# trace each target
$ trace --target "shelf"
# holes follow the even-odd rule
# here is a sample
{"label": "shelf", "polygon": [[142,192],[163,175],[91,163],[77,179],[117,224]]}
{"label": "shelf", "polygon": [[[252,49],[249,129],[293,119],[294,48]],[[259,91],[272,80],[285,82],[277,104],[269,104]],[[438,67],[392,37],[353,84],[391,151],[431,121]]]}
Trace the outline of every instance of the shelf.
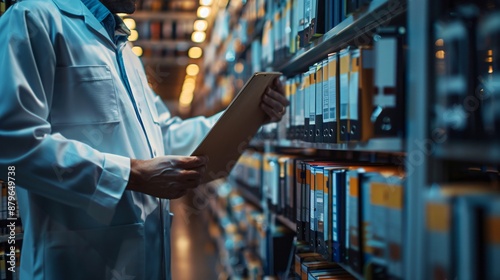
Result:
{"label": "shelf", "polygon": [[442,159],[457,160],[478,162],[485,163],[500,163],[500,145],[497,143],[493,143],[489,144],[485,143],[482,144],[478,143],[471,143],[463,142],[461,143],[448,143],[437,145],[435,147],[435,153],[436,157]]}
{"label": "shelf", "polygon": [[319,143],[312,143],[299,140],[287,140],[283,139],[279,140],[252,140],[250,144],[256,147],[264,147],[268,145],[276,147],[287,148],[312,149],[323,150],[351,151],[372,152],[400,153],[404,154],[404,149],[403,140],[399,138],[378,138],[376,139],[372,139],[366,142],[344,143],[337,144]]}
{"label": "shelf", "polygon": [[359,280],[364,280],[364,277],[362,275],[355,271],[349,266],[345,264],[340,263],[336,263],[354,277]]}
{"label": "shelf", "polygon": [[296,223],[295,223],[291,221],[287,218],[282,215],[275,214],[276,219],[288,228],[293,231],[296,232]]}
{"label": "shelf", "polygon": [[251,203],[260,209],[262,209],[262,203],[259,198],[243,187],[242,188],[242,183],[235,181],[237,180],[232,179],[229,181],[231,185],[235,186],[240,195],[247,201]]}
{"label": "shelf", "polygon": [[310,45],[301,49],[289,60],[273,67],[277,71],[281,72],[288,76],[303,72],[309,66],[328,56],[329,53],[339,50],[348,46],[348,44],[363,34],[367,38],[360,38],[358,44],[368,43],[372,39],[370,35],[374,35],[370,31],[403,14],[406,10],[406,1],[400,0],[373,0],[365,10],[354,15],[349,16],[339,24],[319,38]]}
{"label": "shelf", "polygon": [[[2,243],[7,241],[10,239],[8,239],[10,235],[4,235],[0,236],[0,243]],[[15,240],[22,240],[23,238],[23,233],[17,233],[15,236]]]}

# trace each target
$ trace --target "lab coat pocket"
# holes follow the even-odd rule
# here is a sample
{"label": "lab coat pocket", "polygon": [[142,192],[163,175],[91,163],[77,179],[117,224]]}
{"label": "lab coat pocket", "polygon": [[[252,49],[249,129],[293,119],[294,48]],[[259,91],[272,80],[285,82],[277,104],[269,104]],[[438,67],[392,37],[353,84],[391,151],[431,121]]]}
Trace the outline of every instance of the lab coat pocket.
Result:
{"label": "lab coat pocket", "polygon": [[96,65],[94,66],[83,66],[57,67],[56,72],[56,80],[54,86],[54,92],[52,100],[50,117],[51,123],[55,125],[92,124],[102,124],[115,122],[119,122],[120,116],[115,86],[109,66],[103,65]]}
{"label": "lab coat pocket", "polygon": [[139,223],[135,224],[99,229],[71,231],[48,232],[44,250],[45,262],[44,271],[45,279],[67,279],[76,280],[80,279],[84,280],[93,279],[145,279],[145,262],[144,228],[143,224]]}

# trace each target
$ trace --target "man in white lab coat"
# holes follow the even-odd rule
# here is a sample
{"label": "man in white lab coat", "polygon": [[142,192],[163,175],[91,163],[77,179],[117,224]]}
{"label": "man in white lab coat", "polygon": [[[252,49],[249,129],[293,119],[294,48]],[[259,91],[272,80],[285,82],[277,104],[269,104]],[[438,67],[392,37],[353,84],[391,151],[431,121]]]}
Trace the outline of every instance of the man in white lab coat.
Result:
{"label": "man in white lab coat", "polygon": [[[25,230],[21,263],[21,280],[132,279],[170,279],[170,226],[169,199],[177,198],[185,194],[187,189],[197,187],[207,158],[182,156],[189,155],[211,127],[217,117],[207,118],[199,117],[183,121],[171,117],[163,102],[149,88],[140,60],[133,54],[127,40],[128,30],[114,14],[120,12],[130,13],[134,11],[134,0],[26,0],[13,5],[0,19],[0,174],[14,175],[21,215]],[[277,82],[265,95],[261,105],[271,121],[280,120],[288,103],[284,97],[282,85]]]}

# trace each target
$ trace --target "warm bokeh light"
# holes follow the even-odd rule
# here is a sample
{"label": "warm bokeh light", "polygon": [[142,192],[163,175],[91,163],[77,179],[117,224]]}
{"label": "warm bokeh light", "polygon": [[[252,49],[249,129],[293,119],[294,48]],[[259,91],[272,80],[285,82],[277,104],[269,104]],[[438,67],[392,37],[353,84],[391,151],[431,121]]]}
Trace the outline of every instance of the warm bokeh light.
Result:
{"label": "warm bokeh light", "polygon": [[191,91],[182,91],[179,100],[179,102],[181,106],[189,106],[193,100],[194,96],[193,92]]}
{"label": "warm bokeh light", "polygon": [[128,40],[132,42],[137,40],[138,38],[138,32],[135,30],[130,30],[131,34],[129,35]]}
{"label": "warm bokeh light", "polygon": [[212,4],[213,2],[213,0],[200,0],[200,5],[204,5],[207,6]]}
{"label": "warm bokeh light", "polygon": [[184,79],[184,84],[194,84],[196,83],[195,78],[195,77],[190,76],[186,76],[185,81]]}
{"label": "warm bokeh light", "polygon": [[128,14],[124,13],[117,13],[118,16],[122,18],[126,16],[128,16]]}
{"label": "warm bokeh light", "polygon": [[235,64],[234,69],[236,73],[242,73],[244,69],[244,64],[240,62],[239,62]]}
{"label": "warm bokeh light", "polygon": [[132,50],[134,54],[140,57],[140,55],[141,57],[143,53],[143,49],[139,46],[136,46],[132,47]]}
{"label": "warm bokeh light", "polygon": [[442,50],[440,50],[436,52],[436,58],[440,59],[444,59],[445,55],[445,52]]}
{"label": "warm bokeh light", "polygon": [[205,20],[199,19],[201,20],[196,20],[193,25],[193,29],[196,31],[206,31],[208,27],[208,22]]}
{"label": "warm bokeh light", "polygon": [[186,67],[186,74],[192,76],[196,76],[199,72],[199,66],[195,64],[191,64]]}
{"label": "warm bokeh light", "polygon": [[438,46],[443,46],[444,44],[444,43],[443,39],[438,39],[437,41],[436,39],[435,45]]}
{"label": "warm bokeh light", "polygon": [[199,47],[191,47],[188,52],[188,56],[193,59],[196,59],[201,57],[202,55],[202,49]]}
{"label": "warm bokeh light", "polygon": [[205,32],[200,31],[196,31],[192,33],[192,37],[191,38],[193,42],[197,43],[201,43],[205,40],[206,36]]}
{"label": "warm bokeh light", "polygon": [[131,30],[136,28],[136,23],[134,19],[130,18],[127,18],[123,19],[123,21],[127,27],[127,28]]}
{"label": "warm bokeh light", "polygon": [[197,11],[197,16],[200,18],[206,18],[210,15],[211,9],[210,7],[204,6],[200,6]]}
{"label": "warm bokeh light", "polygon": [[193,92],[195,88],[195,84],[189,83],[184,83],[182,89],[183,93],[185,91],[189,91]]}

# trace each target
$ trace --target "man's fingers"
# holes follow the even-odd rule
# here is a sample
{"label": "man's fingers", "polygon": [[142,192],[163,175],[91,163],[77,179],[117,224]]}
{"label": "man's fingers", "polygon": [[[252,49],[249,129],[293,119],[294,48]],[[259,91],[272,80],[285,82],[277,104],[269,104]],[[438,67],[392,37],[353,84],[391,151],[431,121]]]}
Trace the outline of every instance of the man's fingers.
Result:
{"label": "man's fingers", "polygon": [[206,165],[208,162],[208,157],[204,156],[188,156],[186,157],[182,157],[177,161],[175,166],[179,168],[186,169],[193,169]]}
{"label": "man's fingers", "polygon": [[270,122],[274,122],[280,119],[281,117],[278,112],[277,112],[271,107],[267,104],[263,102],[262,104],[261,102],[261,108],[270,118]]}

